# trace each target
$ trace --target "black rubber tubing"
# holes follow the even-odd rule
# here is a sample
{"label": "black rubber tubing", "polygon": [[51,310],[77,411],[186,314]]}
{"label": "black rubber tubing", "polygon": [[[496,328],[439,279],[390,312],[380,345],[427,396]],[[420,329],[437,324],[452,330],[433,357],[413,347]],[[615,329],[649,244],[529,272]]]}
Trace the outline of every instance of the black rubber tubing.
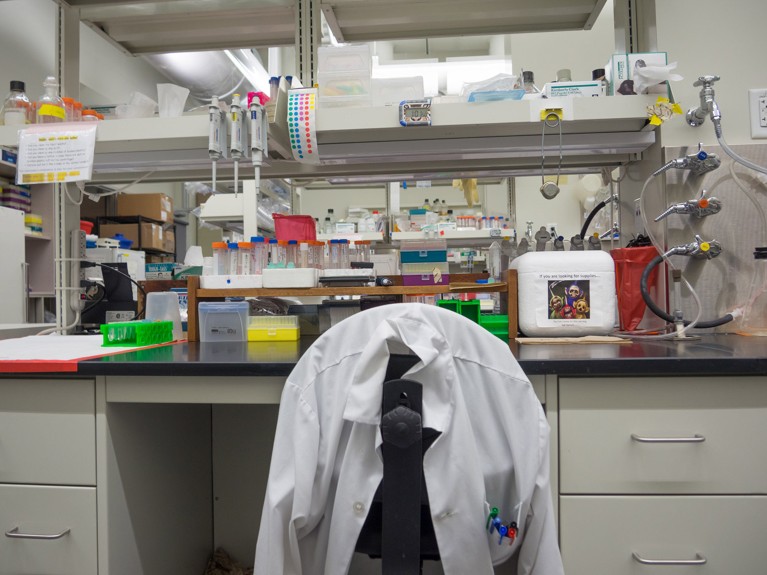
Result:
{"label": "black rubber tubing", "polygon": [[581,230],[580,235],[581,239],[584,238],[590,224],[593,219],[599,211],[607,205],[605,201],[603,201],[598,204],[595,207],[590,213],[587,218]]}
{"label": "black rubber tubing", "polygon": [[[652,312],[669,323],[675,323],[674,318],[657,306],[650,296],[648,289],[648,282],[650,274],[654,268],[658,266],[664,259],[662,255],[658,255],[647,265],[643,272],[640,283],[640,288],[643,299]],[[698,328],[703,329],[716,327],[728,323],[734,319],[730,313],[724,316],[711,321],[701,321],[695,324],[694,328]],[[684,319],[684,325],[690,325],[690,321]]]}

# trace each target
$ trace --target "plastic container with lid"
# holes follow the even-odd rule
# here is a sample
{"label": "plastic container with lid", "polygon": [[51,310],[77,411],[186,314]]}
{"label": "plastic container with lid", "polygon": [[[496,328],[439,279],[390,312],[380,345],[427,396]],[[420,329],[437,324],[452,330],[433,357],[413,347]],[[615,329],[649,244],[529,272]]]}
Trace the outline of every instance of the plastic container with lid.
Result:
{"label": "plastic container with lid", "polygon": [[204,342],[213,341],[247,341],[247,327],[249,304],[245,300],[237,302],[202,302],[198,303],[200,341]]}
{"label": "plastic container with lid", "polygon": [[310,241],[301,241],[298,246],[298,261],[295,267],[305,268],[310,268],[309,262],[310,246]]}
{"label": "plastic container with lid", "polygon": [[229,275],[229,256],[227,242],[212,242],[213,260],[213,265],[212,270],[214,275]]}
{"label": "plastic container with lid", "polygon": [[64,105],[65,113],[65,118],[67,122],[73,122],[75,117],[74,114],[74,109],[75,99],[68,97],[63,97],[62,101]]}
{"label": "plastic container with lid", "polygon": [[82,120],[82,118],[83,106],[81,102],[77,101],[75,101],[73,106],[74,120],[78,122]]}
{"label": "plastic container with lid", "polygon": [[238,275],[248,275],[252,274],[253,250],[254,244],[251,242],[238,242],[238,249],[239,254],[238,263]]}
{"label": "plastic container with lid", "polygon": [[340,249],[339,256],[339,266],[342,268],[350,268],[350,245],[348,239],[340,239],[339,242]]}
{"label": "plastic container with lid", "polygon": [[227,247],[228,247],[228,262],[229,269],[228,273],[231,275],[239,275],[239,247],[237,242],[229,242]]}
{"label": "plastic container with lid", "polygon": [[340,240],[336,239],[333,239],[328,242],[329,258],[328,267],[331,269],[337,269],[341,267],[341,249]]}
{"label": "plastic container with lid", "polygon": [[248,331],[248,341],[297,341],[300,337],[299,320],[297,316],[254,316],[249,318]]}
{"label": "plastic container with lid", "polygon": [[742,335],[753,336],[767,336],[767,247],[757,247],[754,252],[755,268],[749,296],[738,333]]}
{"label": "plastic container with lid", "polygon": [[267,267],[269,259],[269,249],[264,237],[260,236],[253,236],[250,240],[253,246],[252,251],[251,273],[256,274],[262,274],[263,269]]}
{"label": "plastic container with lid", "polygon": [[90,109],[82,110],[81,117],[81,121],[100,121],[99,114],[94,110]]}
{"label": "plastic container with lid", "polygon": [[0,124],[9,125],[24,125],[29,123],[33,120],[31,104],[25,93],[25,84],[21,81],[10,81],[10,92],[4,102],[0,116]]}
{"label": "plastic container with lid", "polygon": [[317,269],[324,269],[324,261],[325,245],[323,241],[316,240],[309,242],[309,267]]}
{"label": "plastic container with lid", "polygon": [[368,240],[359,240],[355,241],[356,255],[356,261],[361,262],[370,262],[371,250],[371,242]]}
{"label": "plastic container with lid", "polygon": [[286,267],[301,267],[299,264],[299,248],[297,240],[288,240],[286,247]]}
{"label": "plastic container with lid", "polygon": [[615,269],[612,257],[605,252],[595,251],[529,252],[513,260],[510,266],[518,271],[518,302],[520,331],[527,337],[553,337],[609,334],[613,329],[616,315],[616,300]]}
{"label": "plastic container with lid", "polygon": [[54,76],[48,76],[43,83],[44,93],[37,102],[36,109],[36,123],[40,124],[49,123],[58,123],[66,121],[66,112],[63,101],[58,94],[59,84]]}

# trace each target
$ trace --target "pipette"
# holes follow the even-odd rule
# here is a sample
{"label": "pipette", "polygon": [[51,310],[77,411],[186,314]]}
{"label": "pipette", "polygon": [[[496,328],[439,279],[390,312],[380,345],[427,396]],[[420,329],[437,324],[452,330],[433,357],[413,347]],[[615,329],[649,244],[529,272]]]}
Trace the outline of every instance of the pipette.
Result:
{"label": "pipette", "polygon": [[254,169],[256,202],[259,202],[260,188],[260,172],[264,157],[268,152],[268,121],[263,104],[264,104],[267,98],[264,94],[260,93],[249,93],[250,131],[250,140],[251,158]]}
{"label": "pipette", "polygon": [[223,157],[223,148],[222,143],[224,139],[222,135],[221,111],[219,105],[219,101],[217,96],[213,96],[209,108],[210,121],[209,124],[210,129],[209,134],[209,156],[212,161],[212,187],[215,191],[216,185],[216,177],[217,161]]}
{"label": "pipette", "polygon": [[234,162],[234,192],[236,197],[238,191],[238,172],[239,160],[244,156],[243,135],[243,123],[242,110],[239,94],[233,94],[232,103],[230,109],[231,133],[230,150],[231,156]]}

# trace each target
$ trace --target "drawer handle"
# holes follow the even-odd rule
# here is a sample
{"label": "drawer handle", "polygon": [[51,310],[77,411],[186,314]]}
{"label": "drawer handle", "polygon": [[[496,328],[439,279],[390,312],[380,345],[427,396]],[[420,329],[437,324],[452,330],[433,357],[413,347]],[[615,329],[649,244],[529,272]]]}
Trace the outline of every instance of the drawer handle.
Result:
{"label": "drawer handle", "polygon": [[54,540],[59,539],[70,533],[70,529],[69,528],[57,534],[39,534],[19,533],[19,527],[15,527],[12,529],[5,532],[5,536],[11,538],[46,540]]}
{"label": "drawer handle", "polygon": [[705,441],[705,437],[696,433],[693,437],[644,437],[632,433],[631,436],[632,440],[642,443],[701,443]]}
{"label": "drawer handle", "polygon": [[707,559],[699,553],[696,552],[696,558],[689,560],[675,560],[667,559],[659,560],[642,558],[638,553],[632,551],[632,556],[634,560],[643,565],[661,565],[686,566],[703,565],[707,563]]}

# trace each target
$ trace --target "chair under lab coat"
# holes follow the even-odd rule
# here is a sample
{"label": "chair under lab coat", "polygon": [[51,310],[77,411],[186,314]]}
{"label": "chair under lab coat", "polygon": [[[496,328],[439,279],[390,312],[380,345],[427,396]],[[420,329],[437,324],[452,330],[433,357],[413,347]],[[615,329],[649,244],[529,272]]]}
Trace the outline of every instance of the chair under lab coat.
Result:
{"label": "chair under lab coat", "polygon": [[[416,355],[417,361],[402,377],[422,385],[422,426],[439,434],[423,455],[423,476],[428,495],[429,511],[443,571],[447,575],[492,574],[494,565],[505,564],[500,573],[539,575],[563,574],[556,534],[549,481],[549,429],[542,407],[507,344],[464,317],[441,308],[418,304],[395,304],[371,309],[344,320],[317,339],[294,368],[283,390],[255,561],[256,575],[337,575],[349,573],[355,548],[384,474],[381,427],[383,387],[392,353]],[[501,528],[515,525],[516,537],[505,536]]]}

